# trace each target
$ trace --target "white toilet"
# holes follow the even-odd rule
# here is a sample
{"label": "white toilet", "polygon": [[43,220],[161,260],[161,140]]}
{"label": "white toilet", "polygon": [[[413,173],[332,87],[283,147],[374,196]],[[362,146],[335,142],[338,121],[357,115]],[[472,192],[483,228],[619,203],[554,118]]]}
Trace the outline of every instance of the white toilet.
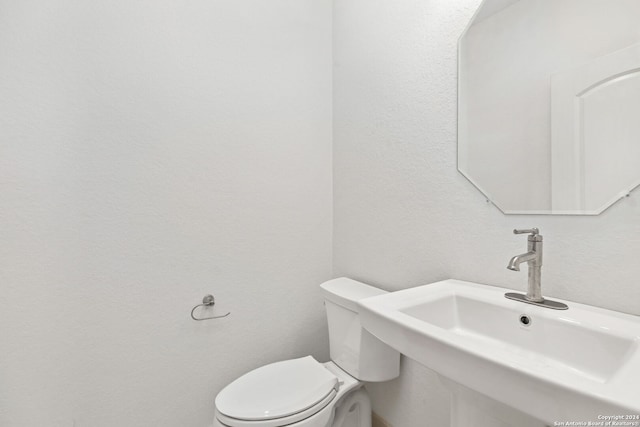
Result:
{"label": "white toilet", "polygon": [[329,330],[331,362],[319,363],[311,356],[278,362],[260,367],[240,377],[224,388],[216,397],[214,427],[371,427],[371,408],[369,398],[362,386],[362,381],[375,382],[386,381],[399,376],[399,353],[380,341],[361,327],[358,316],[357,300],[385,293],[381,290],[347,278],[339,278],[321,284],[325,301]]}

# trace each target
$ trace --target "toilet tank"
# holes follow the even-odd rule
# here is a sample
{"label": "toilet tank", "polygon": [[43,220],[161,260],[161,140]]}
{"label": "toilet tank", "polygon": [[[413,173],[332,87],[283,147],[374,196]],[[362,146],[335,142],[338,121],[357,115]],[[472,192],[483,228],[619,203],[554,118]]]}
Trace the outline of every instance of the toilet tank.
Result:
{"label": "toilet tank", "polygon": [[330,344],[330,356],[332,361],[352,376],[360,380],[374,382],[385,381],[395,378],[399,375],[399,353],[362,328],[359,319],[357,301],[365,298],[387,293],[382,290],[348,278],[343,277],[325,282],[321,286],[327,314]]}

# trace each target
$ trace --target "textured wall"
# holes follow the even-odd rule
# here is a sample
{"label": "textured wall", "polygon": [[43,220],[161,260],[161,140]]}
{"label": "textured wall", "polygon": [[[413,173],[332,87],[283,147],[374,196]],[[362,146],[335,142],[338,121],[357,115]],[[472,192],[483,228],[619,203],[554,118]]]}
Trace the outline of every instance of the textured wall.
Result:
{"label": "textured wall", "polygon": [[[213,416],[213,397],[224,385],[245,371],[275,360],[312,354],[326,361],[326,323],[317,284],[331,276],[331,2],[308,0],[135,1],[85,2],[32,0],[0,3],[0,423],[4,427],[81,427],[208,426]],[[197,323],[189,318],[189,310],[208,292],[217,295],[219,312],[232,310],[229,319]]]}
{"label": "textured wall", "polygon": [[[515,273],[504,268],[510,257],[526,250],[526,238],[510,234],[513,227],[540,227],[545,237],[545,265],[543,269],[543,290],[546,295],[640,315],[640,292],[637,256],[640,251],[640,192],[597,217],[504,216],[481,195],[456,169],[456,42],[480,1],[476,0],[347,0],[334,3],[334,275],[346,275],[393,291],[447,278],[475,281],[523,290],[526,286],[526,272]],[[375,409],[395,427],[448,426],[448,396],[432,372],[404,358],[402,377],[393,382],[370,386]]]}

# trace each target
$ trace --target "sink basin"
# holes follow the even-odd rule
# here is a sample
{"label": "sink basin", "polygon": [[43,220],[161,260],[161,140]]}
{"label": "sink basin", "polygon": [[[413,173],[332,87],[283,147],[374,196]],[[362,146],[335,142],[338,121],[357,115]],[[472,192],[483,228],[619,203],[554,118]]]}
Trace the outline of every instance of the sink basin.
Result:
{"label": "sink basin", "polygon": [[551,425],[555,422],[572,421],[602,421],[602,415],[640,414],[640,317],[633,316],[566,301],[570,309],[561,312],[503,298],[508,289],[454,280],[447,280],[436,283],[365,299],[360,302],[360,317],[363,327],[381,340],[407,356],[432,369],[446,378]]}

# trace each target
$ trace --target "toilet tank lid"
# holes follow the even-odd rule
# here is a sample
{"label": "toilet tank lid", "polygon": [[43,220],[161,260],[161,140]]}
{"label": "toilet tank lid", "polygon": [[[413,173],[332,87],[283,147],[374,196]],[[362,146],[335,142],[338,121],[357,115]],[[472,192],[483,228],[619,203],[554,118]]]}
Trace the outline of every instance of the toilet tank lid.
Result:
{"label": "toilet tank lid", "polygon": [[385,291],[346,277],[342,277],[336,279],[330,280],[321,284],[320,286],[323,292],[324,298],[334,303],[342,306],[354,312],[358,312],[357,301],[370,297],[388,293]]}
{"label": "toilet tank lid", "polygon": [[302,358],[282,361],[263,366],[243,375],[227,386],[217,395],[215,402],[217,410],[228,417],[242,420],[255,421],[261,421],[286,417],[311,408],[338,388],[338,378],[310,355]]}

